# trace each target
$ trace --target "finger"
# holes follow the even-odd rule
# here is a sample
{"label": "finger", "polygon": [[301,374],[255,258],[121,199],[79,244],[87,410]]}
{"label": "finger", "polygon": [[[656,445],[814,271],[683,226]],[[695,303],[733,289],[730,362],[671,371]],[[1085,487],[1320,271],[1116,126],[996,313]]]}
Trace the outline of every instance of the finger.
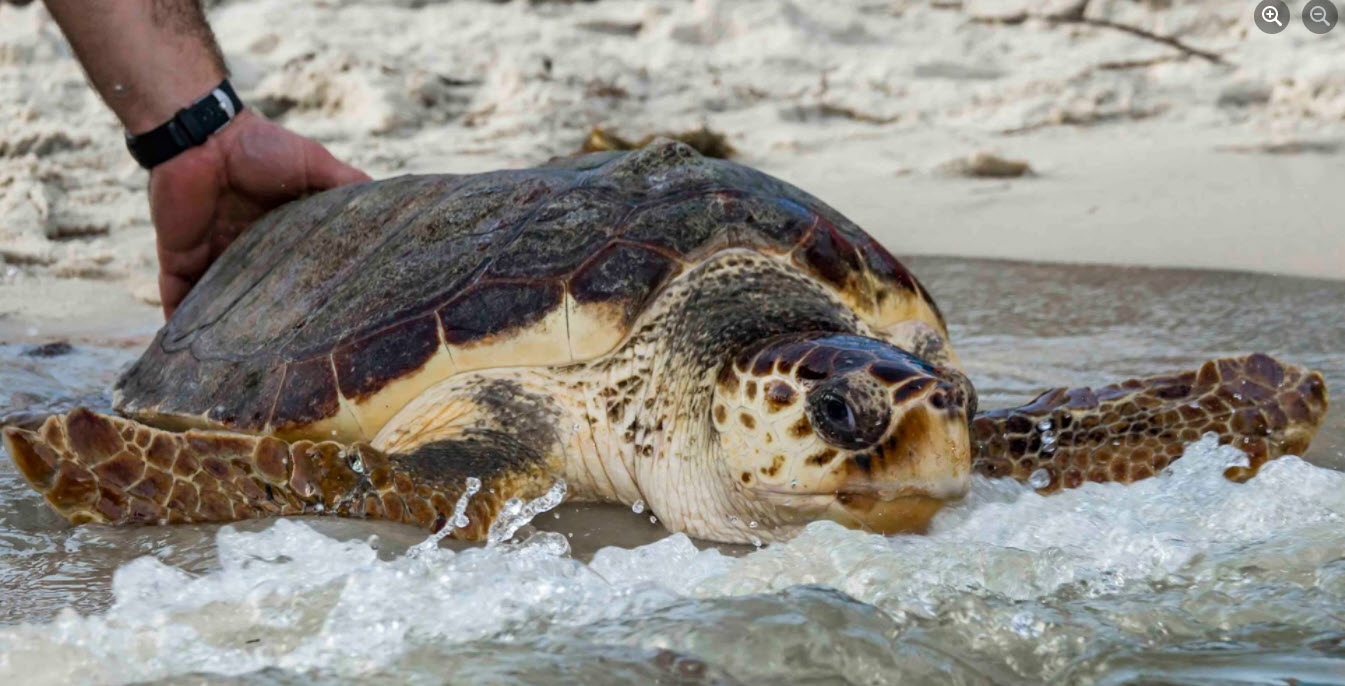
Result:
{"label": "finger", "polygon": [[242,193],[267,206],[274,206],[312,192],[351,182],[367,180],[367,176],[337,161],[319,144],[260,117],[240,115],[240,119],[224,131],[229,134],[220,140],[227,159],[230,183]]}
{"label": "finger", "polygon": [[182,277],[161,271],[159,275],[158,280],[162,308],[166,319],[170,318],[195,283]]}
{"label": "finger", "polygon": [[309,190],[323,190],[349,184],[370,181],[371,177],[365,173],[336,159],[324,146],[310,139],[303,139],[304,145],[305,176]]}

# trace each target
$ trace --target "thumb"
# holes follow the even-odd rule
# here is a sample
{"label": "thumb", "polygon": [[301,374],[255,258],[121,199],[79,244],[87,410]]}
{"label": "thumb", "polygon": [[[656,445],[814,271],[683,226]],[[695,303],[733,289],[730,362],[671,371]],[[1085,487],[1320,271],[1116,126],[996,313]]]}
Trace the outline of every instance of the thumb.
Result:
{"label": "thumb", "polygon": [[304,172],[309,190],[323,190],[349,184],[370,181],[371,177],[359,170],[338,160],[320,144],[310,139],[304,139],[303,144]]}

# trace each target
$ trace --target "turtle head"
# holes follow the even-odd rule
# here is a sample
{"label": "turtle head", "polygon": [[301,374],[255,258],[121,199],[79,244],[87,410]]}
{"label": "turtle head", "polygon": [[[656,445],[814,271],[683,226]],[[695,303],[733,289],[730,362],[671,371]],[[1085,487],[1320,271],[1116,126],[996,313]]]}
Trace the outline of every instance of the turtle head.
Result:
{"label": "turtle head", "polygon": [[712,412],[733,485],[757,519],[787,529],[818,519],[831,519],[852,527],[883,533],[921,533],[944,502],[964,496],[969,486],[971,467],[969,421],[975,412],[976,396],[968,379],[955,369],[932,366],[904,350],[878,340],[858,336],[814,333],[779,336],[759,343],[742,352],[720,371]]}

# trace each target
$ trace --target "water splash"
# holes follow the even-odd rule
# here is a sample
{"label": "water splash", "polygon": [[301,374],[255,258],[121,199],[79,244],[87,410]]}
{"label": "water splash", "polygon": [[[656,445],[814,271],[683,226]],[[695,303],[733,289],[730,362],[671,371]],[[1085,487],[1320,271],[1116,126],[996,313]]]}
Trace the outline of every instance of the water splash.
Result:
{"label": "water splash", "polygon": [[406,554],[415,557],[438,548],[441,541],[455,530],[465,528],[471,523],[466,514],[466,510],[472,497],[480,491],[482,483],[478,477],[467,477],[465,481],[465,489],[456,502],[452,514],[447,520],[446,525],[425,540],[409,549]]}
{"label": "water splash", "polygon": [[[117,600],[105,614],[82,616],[67,612],[50,623],[0,627],[0,683],[115,683],[181,677],[198,671],[237,676],[264,670],[353,681],[391,675],[430,680],[489,655],[494,669],[523,670],[546,664],[590,675],[595,682],[622,680],[594,650],[621,645],[631,663],[652,669],[679,656],[707,661],[697,670],[725,669],[741,682],[770,683],[793,677],[822,682],[960,681],[1089,682],[1142,665],[1155,680],[1207,666],[1242,675],[1264,663],[1268,651],[1301,656],[1300,662],[1277,661],[1278,676],[1305,678],[1343,668],[1338,644],[1345,635],[1345,476],[1288,457],[1270,462],[1246,485],[1226,481],[1221,472],[1246,457],[1207,436],[1159,476],[1133,485],[1091,484],[1045,497],[1015,481],[975,478],[968,498],[937,516],[928,536],[880,537],[822,522],[811,524],[795,539],[732,558],[677,534],[635,549],[603,548],[587,565],[568,556],[568,540],[556,533],[539,533],[518,544],[427,552],[381,560],[365,540],[336,541],[301,523],[283,520],[258,533],[220,531],[217,568],[195,575],[146,556],[118,569],[112,585]],[[511,508],[510,533],[564,497],[560,484],[542,498]],[[1226,642],[1216,656],[1210,638]]]}
{"label": "water splash", "polygon": [[487,547],[495,547],[512,539],[517,531],[539,514],[553,509],[562,503],[568,490],[564,480],[557,478],[548,491],[538,498],[525,502],[517,498],[512,498],[506,501],[492,523],[487,536]]}

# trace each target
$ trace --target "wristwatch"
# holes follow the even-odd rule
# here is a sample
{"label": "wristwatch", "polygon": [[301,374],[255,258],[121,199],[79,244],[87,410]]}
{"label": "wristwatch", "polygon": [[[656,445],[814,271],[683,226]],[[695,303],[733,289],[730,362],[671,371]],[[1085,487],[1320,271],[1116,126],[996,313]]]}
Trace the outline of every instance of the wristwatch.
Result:
{"label": "wristwatch", "polygon": [[243,110],[243,105],[227,78],[212,91],[176,113],[172,119],[157,128],[137,135],[126,132],[126,144],[131,154],[142,167],[150,169],[175,157],[186,150],[202,144],[213,134],[225,126]]}

